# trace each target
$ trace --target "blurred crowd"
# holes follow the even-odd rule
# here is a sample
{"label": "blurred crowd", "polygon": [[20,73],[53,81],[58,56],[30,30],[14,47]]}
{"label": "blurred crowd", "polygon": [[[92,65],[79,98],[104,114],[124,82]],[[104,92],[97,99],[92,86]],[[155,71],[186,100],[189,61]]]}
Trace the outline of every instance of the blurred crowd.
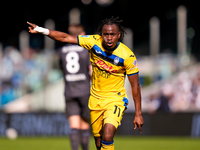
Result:
{"label": "blurred crowd", "polygon": [[[41,90],[47,85],[55,82],[62,77],[62,73],[59,67],[59,59],[54,50],[48,50],[34,49],[30,48],[25,50],[21,52],[14,47],[9,46],[4,49],[0,54],[0,109],[3,109],[6,104],[19,98],[26,94]],[[186,71],[182,72],[177,75],[177,77],[174,77],[173,81],[169,80],[163,84],[156,90],[158,92],[151,92],[147,97],[143,97],[142,104],[143,110],[150,113],[159,112],[167,112],[165,113],[173,112],[190,111],[188,112],[199,111],[200,109],[200,68],[198,72],[196,68],[192,76],[190,71]],[[146,71],[147,66],[144,64],[143,71],[141,66],[141,72],[140,76],[142,77],[142,72]],[[131,90],[130,93],[126,93],[131,95]],[[142,62],[140,62],[140,63],[142,67]],[[164,67],[162,64],[160,67]],[[129,90],[126,91],[129,92]]]}
{"label": "blurred crowd", "polygon": [[47,50],[33,49],[27,49],[22,52],[21,52],[14,47],[9,47],[5,48],[1,53],[0,51],[0,108],[3,108],[5,104],[6,104],[28,93],[36,91],[42,89],[46,84],[51,83],[55,81],[60,78],[61,78],[62,75],[58,67],[56,67],[54,51]]}
{"label": "blurred crowd", "polygon": [[175,112],[191,112],[200,111],[200,68],[197,72],[196,70],[194,76],[190,76],[190,72],[182,72],[178,74],[174,81],[169,81],[162,85],[161,86],[159,90],[160,92],[152,94],[150,96],[143,99],[143,104],[146,109],[149,113],[160,112],[164,113]]}

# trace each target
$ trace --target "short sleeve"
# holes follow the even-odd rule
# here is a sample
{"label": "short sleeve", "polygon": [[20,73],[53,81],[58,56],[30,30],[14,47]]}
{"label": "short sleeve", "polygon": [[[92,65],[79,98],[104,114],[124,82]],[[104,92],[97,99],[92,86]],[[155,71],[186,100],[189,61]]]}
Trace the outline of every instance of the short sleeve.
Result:
{"label": "short sleeve", "polygon": [[95,38],[94,40],[94,35],[78,35],[77,38],[77,44],[80,46],[89,50],[94,46]]}
{"label": "short sleeve", "polygon": [[136,58],[134,54],[133,53],[131,54],[125,59],[124,64],[127,76],[128,75],[129,76],[134,75],[139,73],[138,63]]}

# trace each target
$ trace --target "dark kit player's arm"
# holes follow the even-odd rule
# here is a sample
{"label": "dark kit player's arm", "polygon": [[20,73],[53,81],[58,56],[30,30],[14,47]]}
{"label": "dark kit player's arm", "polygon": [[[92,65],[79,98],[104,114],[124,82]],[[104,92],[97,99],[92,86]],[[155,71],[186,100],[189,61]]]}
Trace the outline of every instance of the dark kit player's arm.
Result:
{"label": "dark kit player's arm", "polygon": [[74,44],[77,44],[77,38],[76,36],[72,36],[66,33],[58,31],[50,30],[45,28],[39,27],[36,25],[28,22],[26,23],[30,25],[29,30],[30,33],[41,33],[48,36],[53,39],[58,41],[63,42]]}
{"label": "dark kit player's arm", "polygon": [[141,128],[144,123],[143,116],[142,118],[141,103],[141,95],[139,81],[139,77],[137,73],[136,75],[128,76],[129,81],[131,85],[132,91],[132,95],[134,100],[135,106],[135,117],[133,122],[134,124],[134,128],[135,130],[138,126],[140,134],[141,132]]}

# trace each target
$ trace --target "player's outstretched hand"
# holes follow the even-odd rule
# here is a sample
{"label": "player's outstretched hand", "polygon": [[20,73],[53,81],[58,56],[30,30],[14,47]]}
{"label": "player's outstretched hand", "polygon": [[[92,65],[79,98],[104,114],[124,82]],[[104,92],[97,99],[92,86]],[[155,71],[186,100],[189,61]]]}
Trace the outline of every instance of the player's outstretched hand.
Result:
{"label": "player's outstretched hand", "polygon": [[144,123],[143,117],[140,115],[139,116],[135,116],[133,123],[134,124],[134,128],[135,130],[138,126],[139,129],[139,132],[142,133],[142,126]]}
{"label": "player's outstretched hand", "polygon": [[38,31],[33,30],[38,26],[32,23],[28,22],[26,23],[30,25],[30,27],[28,27],[30,33],[38,33]]}

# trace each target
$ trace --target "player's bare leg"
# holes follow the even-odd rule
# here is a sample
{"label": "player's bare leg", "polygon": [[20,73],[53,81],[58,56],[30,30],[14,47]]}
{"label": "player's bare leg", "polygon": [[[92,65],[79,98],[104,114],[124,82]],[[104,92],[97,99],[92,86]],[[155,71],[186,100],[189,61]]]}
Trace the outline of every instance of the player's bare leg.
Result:
{"label": "player's bare leg", "polygon": [[89,123],[84,120],[81,118],[81,120],[80,125],[81,123],[80,128],[81,130],[85,130],[90,128],[90,127]]}
{"label": "player's bare leg", "polygon": [[103,150],[105,149],[114,150],[114,146],[113,141],[114,135],[116,131],[116,129],[114,125],[107,123],[104,125],[102,137],[95,137],[95,142],[97,149],[98,150]]}
{"label": "player's bare leg", "polygon": [[90,126],[88,122],[84,121],[79,115],[75,115],[71,116],[68,118],[71,130],[73,128],[84,130],[89,129]]}
{"label": "player's bare leg", "polygon": [[104,125],[103,131],[102,140],[106,142],[110,142],[114,140],[113,139],[116,129],[114,125],[107,123]]}
{"label": "player's bare leg", "polygon": [[116,131],[116,127],[113,125],[109,123],[107,123],[104,125],[102,138],[101,143],[101,150],[108,149],[106,150],[110,149],[108,150],[114,150],[114,140],[113,142],[114,135]]}
{"label": "player's bare leg", "polygon": [[77,128],[75,129],[80,129],[81,119],[82,118],[78,115],[74,115],[72,116],[71,116],[68,118],[70,127],[72,129]]}

